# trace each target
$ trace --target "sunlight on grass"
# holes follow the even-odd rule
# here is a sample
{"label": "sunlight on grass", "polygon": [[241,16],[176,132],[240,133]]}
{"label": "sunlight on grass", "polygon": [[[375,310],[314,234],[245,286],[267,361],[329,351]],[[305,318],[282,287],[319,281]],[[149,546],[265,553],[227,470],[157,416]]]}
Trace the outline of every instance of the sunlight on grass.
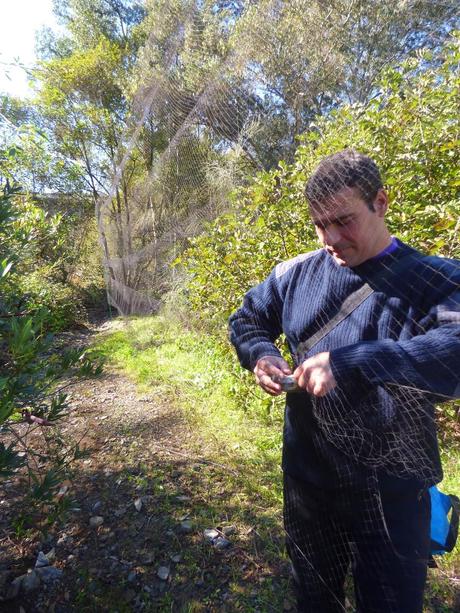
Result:
{"label": "sunlight on grass", "polygon": [[[220,346],[212,337],[188,330],[168,317],[125,318],[123,328],[100,335],[97,348],[114,364],[134,379],[142,391],[154,391],[159,401],[172,402],[183,411],[193,429],[198,430],[206,456],[234,470],[226,478],[226,487],[234,491],[234,506],[241,510],[242,521],[245,507],[254,507],[262,521],[264,517],[281,526],[282,491],[280,462],[283,413],[283,400],[269,398],[255,386],[251,375],[240,368],[227,348]],[[430,571],[424,611],[428,613],[453,612],[449,603],[454,602],[460,566],[460,545],[453,552],[437,559],[438,569]],[[460,454],[454,445],[448,445],[442,451],[445,478],[439,488],[446,493],[460,493]],[[278,542],[273,547],[273,557],[283,555]],[[270,548],[270,536],[265,538],[264,547]]]}
{"label": "sunlight on grass", "polygon": [[281,507],[281,472],[280,465],[282,422],[282,401],[268,398],[254,386],[251,376],[243,372],[235,363],[227,352],[212,340],[196,333],[180,329],[162,317],[127,318],[125,329],[102,335],[98,342],[98,349],[126,373],[133,377],[141,389],[148,390],[154,386],[157,396],[165,395],[169,401],[174,397],[194,427],[200,430],[203,440],[209,443],[211,453],[218,453],[218,460],[237,469],[238,473],[247,475],[248,487],[259,494],[266,503]]}

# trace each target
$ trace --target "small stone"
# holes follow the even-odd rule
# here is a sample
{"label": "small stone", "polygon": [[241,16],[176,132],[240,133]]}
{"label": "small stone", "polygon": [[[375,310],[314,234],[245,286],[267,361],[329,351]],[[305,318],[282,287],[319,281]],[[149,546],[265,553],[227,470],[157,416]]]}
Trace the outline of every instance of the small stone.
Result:
{"label": "small stone", "polygon": [[72,538],[65,534],[63,534],[57,541],[56,545],[60,547],[64,546],[71,543],[72,539]]}
{"label": "small stone", "polygon": [[55,549],[54,547],[46,554],[46,558],[47,558],[49,563],[52,564],[55,560],[56,556]]}
{"label": "small stone", "polygon": [[57,494],[58,497],[61,498],[66,495],[69,490],[69,486],[67,485],[62,485],[59,490]]}
{"label": "small stone", "polygon": [[36,589],[40,586],[40,576],[37,571],[33,571],[24,576],[21,585],[22,590],[26,593],[28,593]]}
{"label": "small stone", "polygon": [[180,554],[174,554],[176,555],[171,555],[170,558],[172,562],[177,564],[178,563],[182,560],[182,555]]}
{"label": "small stone", "polygon": [[132,583],[136,581],[137,575],[136,571],[132,571],[128,574],[127,581],[131,583]]}
{"label": "small stone", "polygon": [[180,529],[182,533],[190,533],[192,530],[192,526],[193,528],[192,522],[189,520],[184,520],[186,521],[182,521],[180,525]]}
{"label": "small stone", "polygon": [[211,541],[218,538],[219,537],[219,533],[217,530],[213,529],[205,529],[203,533],[206,540]]}
{"label": "small stone", "polygon": [[142,500],[141,498],[137,498],[134,503],[134,505],[137,511],[140,512],[142,508],[143,505]]}
{"label": "small stone", "polygon": [[222,532],[224,535],[225,536],[229,536],[236,533],[236,527],[232,525],[228,525],[230,526],[225,526],[222,528]]}
{"label": "small stone", "polygon": [[188,496],[184,495],[175,496],[177,501],[183,503],[188,502],[192,499]]}
{"label": "small stone", "polygon": [[95,528],[99,527],[100,526],[104,523],[104,518],[101,516],[92,516],[89,521],[90,527]]}
{"label": "small stone", "polygon": [[37,558],[35,565],[35,568],[39,568],[49,566],[49,562],[48,558],[44,553],[43,551],[40,551]]}
{"label": "small stone", "polygon": [[228,548],[231,546],[231,542],[223,537],[219,537],[215,539],[213,543],[215,548],[219,550],[223,550]]}
{"label": "small stone", "polygon": [[98,501],[93,504],[92,509],[93,512],[97,512],[102,506],[102,502],[100,501]]}
{"label": "small stone", "polygon": [[63,572],[62,570],[51,566],[40,568],[36,571],[39,575],[44,583],[51,583],[59,580],[62,578]]}
{"label": "small stone", "polygon": [[157,572],[157,576],[158,576],[160,580],[165,581],[168,579],[170,571],[169,567],[163,566],[162,566],[158,568]]}
{"label": "small stone", "polygon": [[75,561],[76,556],[72,554],[70,554],[67,558],[67,562],[71,563],[74,559]]}

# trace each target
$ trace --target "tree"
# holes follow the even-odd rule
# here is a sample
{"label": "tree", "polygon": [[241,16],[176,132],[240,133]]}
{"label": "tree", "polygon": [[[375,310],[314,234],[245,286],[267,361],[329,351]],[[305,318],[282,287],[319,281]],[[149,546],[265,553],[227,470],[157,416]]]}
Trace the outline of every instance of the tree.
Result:
{"label": "tree", "polygon": [[224,327],[228,316],[239,304],[245,292],[266,276],[276,263],[318,247],[313,227],[309,222],[304,194],[305,182],[322,158],[350,146],[372,157],[381,169],[390,197],[389,225],[393,233],[424,252],[440,254],[449,257],[460,257],[459,229],[460,207],[458,169],[460,158],[460,70],[460,39],[458,33],[436,54],[426,52],[417,59],[406,60],[399,69],[388,69],[379,84],[379,94],[367,104],[345,105],[327,117],[317,117],[315,132],[305,132],[293,164],[280,163],[277,169],[258,174],[250,185],[239,194],[234,211],[219,218],[207,227],[206,232],[192,242],[192,246],[180,259],[189,275],[187,294],[191,309],[202,317],[207,326]]}
{"label": "tree", "polygon": [[[57,13],[67,28],[68,34],[61,41],[50,38],[41,47],[45,58],[34,71],[35,78],[39,85],[35,105],[48,141],[54,143],[53,154],[63,166],[69,162],[80,171],[79,176],[84,185],[79,189],[92,198],[93,206],[98,207],[102,198],[108,203],[104,207],[111,219],[114,240],[105,233],[102,216],[98,217],[101,239],[109,277],[115,278],[115,272],[110,263],[111,247],[115,246],[115,255],[122,258],[130,252],[131,245],[130,212],[131,205],[129,192],[138,164],[135,157],[111,196],[111,187],[129,118],[129,76],[141,38],[136,35],[136,27],[145,12],[139,2],[105,0],[95,3],[82,0],[70,0],[55,6]],[[126,271],[121,267],[122,283],[128,281]]]}
{"label": "tree", "polygon": [[[292,162],[298,136],[319,116],[326,116],[347,100],[358,103],[378,94],[376,78],[388,61],[398,61],[423,45],[436,47],[450,29],[455,18],[454,5],[450,0],[438,6],[425,0],[378,4],[367,1],[337,0],[325,2],[266,0],[243,2],[183,0],[149,0],[144,6],[133,0],[67,0],[55,7],[69,34],[61,39],[43,38],[41,47],[45,57],[34,73],[37,80],[36,121],[50,146],[44,147],[55,167],[76,184],[95,204],[109,293],[122,312],[131,311],[134,298],[144,311],[153,308],[155,299],[164,294],[167,264],[190,235],[198,232],[203,222],[228,207],[230,190],[247,182],[257,169],[273,169],[281,158]],[[224,173],[211,171],[216,168],[231,168],[235,182],[225,195],[221,183]]]}
{"label": "tree", "polygon": [[[291,159],[295,148],[295,137],[306,129],[315,116],[326,114],[343,103],[366,103],[375,94],[381,72],[390,65],[394,65],[421,49],[437,49],[458,23],[458,10],[455,2],[434,3],[427,0],[417,0],[377,3],[370,0],[337,0],[325,2],[312,2],[308,0],[296,0],[292,2],[262,0],[249,8],[238,22],[234,36],[234,46],[246,52],[248,60],[247,68],[252,74],[252,81],[259,94],[265,92],[266,116],[277,120],[274,125],[279,141],[283,143],[282,157]],[[270,143],[270,121],[267,128],[260,135]]]}

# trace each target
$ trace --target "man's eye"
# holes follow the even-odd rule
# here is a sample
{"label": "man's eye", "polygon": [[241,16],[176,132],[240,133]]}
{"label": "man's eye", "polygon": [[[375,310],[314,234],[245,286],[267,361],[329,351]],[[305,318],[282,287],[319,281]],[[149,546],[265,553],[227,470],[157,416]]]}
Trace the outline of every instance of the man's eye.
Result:
{"label": "man's eye", "polygon": [[345,226],[349,224],[352,220],[352,218],[347,218],[339,220],[337,222],[338,227],[339,226]]}

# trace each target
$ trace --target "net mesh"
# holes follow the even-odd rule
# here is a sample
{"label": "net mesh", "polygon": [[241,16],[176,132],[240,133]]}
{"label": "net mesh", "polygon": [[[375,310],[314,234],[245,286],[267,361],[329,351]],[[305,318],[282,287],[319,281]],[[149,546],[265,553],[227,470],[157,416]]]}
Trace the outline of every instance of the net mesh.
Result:
{"label": "net mesh", "polygon": [[[293,369],[319,353],[352,346],[368,343],[362,366],[353,352],[348,358],[358,365],[344,369],[347,377],[325,395],[290,393],[292,429],[299,438],[296,449],[310,445],[311,466],[327,473],[327,486],[288,476],[285,486],[285,514],[287,542],[304,611],[347,611],[344,594],[345,575],[353,568],[356,605],[361,611],[419,611],[429,549],[427,487],[441,480],[434,414],[435,404],[453,398],[458,391],[459,262],[433,259],[398,268],[398,255],[389,254],[381,262],[378,279],[363,273],[338,285],[328,277],[290,297],[303,302],[310,317],[302,322],[302,338],[297,338],[282,307],[271,304],[267,296],[240,309],[234,335],[253,345],[261,341],[275,355],[273,330],[287,334]],[[353,73],[337,47],[337,39],[352,20],[354,28],[365,32],[367,3],[312,3],[299,1],[287,3],[281,1],[232,3],[225,17],[211,25],[202,18],[200,2],[156,2],[149,16],[149,37],[140,55],[130,120],[122,140],[108,195],[98,201],[97,214],[110,303],[122,314],[154,313],[172,282],[171,264],[189,239],[230,206],[230,192],[261,168],[268,167],[274,160],[263,156],[264,122],[278,95],[271,79],[274,61],[292,61],[293,55],[279,45],[313,45],[317,50],[315,57],[300,54],[292,73],[303,77],[283,85],[294,110],[283,125],[298,134],[314,107],[304,90],[308,80],[308,92],[319,92],[332,71],[348,85],[348,97],[357,100],[372,92],[372,81],[367,80],[367,93],[355,85],[367,70],[379,70],[364,56]],[[310,188],[309,198],[327,233],[331,208],[323,204],[356,179],[338,166]],[[348,294],[367,282],[374,293],[313,346],[299,350],[298,344],[319,331],[336,315]],[[364,200],[372,203],[378,186],[371,170],[358,187]],[[286,266],[280,282],[295,270],[307,270],[317,256]],[[309,41],[296,38],[296,28],[305,19],[314,25]],[[453,19],[458,15],[453,4],[434,3]],[[149,170],[133,185],[128,179],[144,164]],[[382,15],[406,3],[381,3]],[[421,46],[440,32],[427,28]],[[332,97],[325,93],[320,104],[332,106]],[[290,152],[280,133],[280,151]],[[414,18],[423,3],[413,2]],[[380,19],[366,36],[375,36]],[[349,249],[344,238],[337,251]],[[331,15],[343,15],[331,24]]]}
{"label": "net mesh", "polygon": [[[244,365],[252,367],[261,362],[281,359],[272,342],[281,332],[285,332],[293,370],[299,381],[300,369],[306,372],[307,388],[289,393],[287,403],[284,462],[285,478],[285,525],[302,611],[346,611],[344,596],[345,576],[351,567],[355,585],[356,608],[365,611],[421,611],[423,587],[430,550],[429,530],[430,512],[428,488],[442,479],[435,422],[435,404],[458,397],[460,299],[458,261],[424,256],[395,241],[392,250],[374,258],[353,260],[363,237],[358,235],[361,224],[371,233],[362,216],[379,214],[364,204],[378,202],[381,181],[371,172],[357,181],[357,173],[334,159],[336,172],[325,162],[326,175],[318,174],[307,188],[312,216],[325,248],[278,265],[266,280],[247,294],[242,307],[232,318],[232,338]],[[283,374],[265,366],[257,374],[263,386],[282,379]],[[330,367],[337,378],[326,391],[316,387]],[[349,203],[350,184],[360,197],[360,208]],[[327,355],[327,368],[315,371],[315,359]],[[350,299],[366,285],[370,288],[355,304]],[[360,156],[350,151],[345,156],[352,160]]]}
{"label": "net mesh", "polygon": [[[352,101],[364,100],[368,94],[351,85],[363,69],[358,48],[343,48],[345,39],[350,37],[351,19],[363,37],[371,4],[345,1],[330,5],[299,0],[288,3],[274,1],[203,4],[185,0],[170,2],[154,0],[146,4],[150,10],[145,26],[148,38],[140,52],[135,70],[131,107],[124,133],[120,139],[110,187],[96,205],[109,299],[121,314],[153,312],[171,281],[171,263],[189,238],[199,233],[203,224],[229,208],[229,194],[258,170],[272,166],[281,156],[289,158],[296,145],[295,136],[303,131],[315,114],[340,103],[340,97],[327,92],[336,82],[347,83],[345,98]],[[400,55],[409,43],[409,32],[418,31],[420,40],[415,46],[436,45],[441,27],[424,2],[413,2],[409,18],[398,26],[400,6],[380,8],[373,17],[374,29],[391,14],[392,27],[401,28]],[[399,56],[393,47],[377,61],[367,57],[368,72],[378,74],[385,63]],[[443,24],[454,23],[459,12],[454,3],[445,2],[433,12],[443,14]],[[433,19],[431,26],[418,15],[423,8]],[[303,44],[315,52],[298,53]],[[368,75],[364,80],[372,90],[373,78]],[[276,77],[276,71],[282,71],[283,77]]]}

